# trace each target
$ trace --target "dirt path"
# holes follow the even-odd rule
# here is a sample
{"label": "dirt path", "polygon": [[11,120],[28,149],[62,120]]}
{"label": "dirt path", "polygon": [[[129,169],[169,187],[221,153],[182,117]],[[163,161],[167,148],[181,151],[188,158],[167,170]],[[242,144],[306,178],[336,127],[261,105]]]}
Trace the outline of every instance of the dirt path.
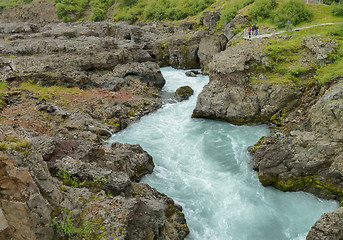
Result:
{"label": "dirt path", "polygon": [[[247,33],[247,31],[244,32],[243,38],[247,40],[257,39],[262,38],[267,38],[276,35],[282,34],[288,31],[283,30],[285,31],[280,31],[273,33],[267,34],[263,34],[255,36],[251,36],[250,39]],[[291,31],[300,31],[300,30],[312,28],[320,26],[330,25],[343,24],[343,22],[339,22],[335,23],[327,23],[312,25],[304,27],[299,28],[295,28]]]}

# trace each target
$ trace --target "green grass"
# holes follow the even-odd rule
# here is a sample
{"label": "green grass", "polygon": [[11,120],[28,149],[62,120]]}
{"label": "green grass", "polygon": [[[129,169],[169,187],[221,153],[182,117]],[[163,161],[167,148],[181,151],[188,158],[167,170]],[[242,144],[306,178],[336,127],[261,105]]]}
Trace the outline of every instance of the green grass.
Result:
{"label": "green grass", "polygon": [[19,4],[26,3],[26,4],[31,2],[34,0],[1,0],[0,3],[0,11],[4,9],[15,7],[19,5]]}
{"label": "green grass", "polygon": [[19,90],[26,90],[35,93],[41,97],[38,98],[44,99],[46,100],[51,98],[62,93],[78,94],[83,92],[81,89],[77,88],[69,88],[58,86],[51,86],[49,87],[41,86],[37,84],[30,82],[23,82],[16,88]]}
{"label": "green grass", "polygon": [[[301,75],[311,71],[303,83],[305,84],[309,81],[316,81],[321,85],[336,79],[343,75],[343,25],[328,25],[286,33],[292,36],[288,39],[281,39],[277,37],[272,37],[265,40],[263,50],[270,61],[268,65],[256,64],[255,69],[250,79],[251,84],[263,82],[288,83],[299,83]],[[336,51],[330,54],[329,53],[332,63],[324,65],[319,65],[315,62],[311,63],[303,63],[302,60],[307,53],[305,47],[302,45],[303,37],[312,35],[320,35],[320,38],[324,41],[337,41],[338,45]],[[264,78],[258,77],[262,74]]]}
{"label": "green grass", "polygon": [[197,15],[215,3],[215,0],[154,0],[150,1],[146,0],[133,0],[128,4],[119,4],[118,8],[114,12],[113,16],[113,20],[117,21],[124,20],[131,22],[139,21],[160,20],[180,20],[188,17]]}
{"label": "green grass", "polygon": [[[332,6],[325,5],[311,4],[307,4],[308,8],[313,12],[313,18],[310,24],[317,24],[333,22],[343,22],[343,18],[341,17],[334,16],[331,14],[332,8]],[[308,25],[308,23],[302,23],[304,24],[300,24],[299,27],[300,27],[304,25]]]}
{"label": "green grass", "polygon": [[1,81],[0,82],[0,93],[5,92],[3,91],[7,91],[7,86],[8,86],[7,82]]}
{"label": "green grass", "polygon": [[[302,27],[310,25],[314,25],[324,23],[330,23],[343,22],[343,17],[333,16],[332,13],[333,6],[327,5],[312,4],[310,3],[311,4],[306,4],[306,6],[312,13],[312,19],[309,21],[300,23],[295,27]],[[278,28],[274,23],[273,24],[270,18],[261,19],[263,18],[258,18],[253,20],[257,25],[262,26],[269,27]],[[282,1],[279,0],[278,2],[279,6]]]}

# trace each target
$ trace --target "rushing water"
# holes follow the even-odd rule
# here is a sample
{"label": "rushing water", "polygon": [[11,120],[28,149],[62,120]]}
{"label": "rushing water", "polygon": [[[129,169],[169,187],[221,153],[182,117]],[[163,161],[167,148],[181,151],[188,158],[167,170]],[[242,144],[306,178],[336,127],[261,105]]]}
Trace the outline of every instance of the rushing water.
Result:
{"label": "rushing water", "polygon": [[156,166],[153,174],[144,177],[142,181],[173,198],[176,202],[182,206],[191,232],[186,240],[226,240],[230,239],[239,240],[260,240],[305,239],[306,235],[310,228],[324,212],[338,209],[338,204],[333,201],[324,201],[306,193],[285,193],[270,187],[264,188],[258,181],[257,173],[253,171],[249,165],[250,157],[246,148],[256,143],[261,136],[269,134],[266,126],[237,126],[226,123],[202,119],[192,119],[191,115],[195,105],[197,96],[208,81],[208,77],[203,76],[194,78],[185,76],[185,71],[168,68],[163,68],[162,72],[167,82],[163,90],[173,93],[179,86],[188,85],[194,89],[195,93],[188,101],[166,105],[158,111],[141,119],[141,121],[130,126],[125,130],[113,136],[108,142],[120,141],[135,144],[139,144],[152,155]]}

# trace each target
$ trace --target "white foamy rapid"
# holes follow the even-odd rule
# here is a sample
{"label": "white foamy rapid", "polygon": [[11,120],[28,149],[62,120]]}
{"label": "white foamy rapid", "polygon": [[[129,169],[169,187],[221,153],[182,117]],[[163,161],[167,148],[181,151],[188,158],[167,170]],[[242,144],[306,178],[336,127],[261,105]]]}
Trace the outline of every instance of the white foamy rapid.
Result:
{"label": "white foamy rapid", "polygon": [[230,239],[239,240],[260,240],[305,239],[306,235],[310,228],[320,216],[324,212],[338,209],[338,203],[331,201],[323,201],[309,194],[299,192],[295,193],[285,193],[270,187],[263,188],[257,179],[257,173],[253,171],[249,165],[250,157],[246,148],[256,143],[261,136],[269,134],[266,126],[237,126],[222,122],[200,119],[192,119],[191,115],[195,105],[197,96],[208,81],[208,77],[202,76],[194,78],[184,76],[186,71],[163,67],[162,72],[167,82],[164,91],[174,92],[179,86],[188,85],[194,89],[195,93],[188,101],[166,105],[158,111],[148,116],[142,118],[140,122],[134,124],[112,137],[109,142],[119,141],[134,144],[139,144],[152,155],[156,166],[153,174],[144,177],[142,181],[173,198],[176,202],[182,206],[191,232],[186,240],[226,240]]}

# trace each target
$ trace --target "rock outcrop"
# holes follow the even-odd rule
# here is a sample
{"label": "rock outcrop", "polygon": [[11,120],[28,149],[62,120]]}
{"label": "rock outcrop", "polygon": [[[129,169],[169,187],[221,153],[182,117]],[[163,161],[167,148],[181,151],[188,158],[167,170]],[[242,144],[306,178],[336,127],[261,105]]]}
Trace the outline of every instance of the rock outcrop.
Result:
{"label": "rock outcrop", "polygon": [[153,50],[153,54],[160,65],[167,66],[172,66],[178,68],[199,68],[200,64],[198,55],[199,45],[202,39],[209,34],[204,30],[200,30],[192,33],[189,29],[187,31],[179,33],[167,38],[160,38],[155,44]]}
{"label": "rock outcrop", "polygon": [[256,123],[262,123],[267,121],[276,113],[291,107],[300,95],[300,88],[293,84],[276,84],[265,82],[261,83],[251,84],[249,79],[250,73],[254,68],[254,64],[265,61],[265,55],[260,50],[261,43],[257,42],[253,42],[227,48],[226,50],[215,55],[209,66],[210,81],[199,95],[197,103],[192,116],[195,117],[203,117],[222,120],[237,124]]}
{"label": "rock outcrop", "polygon": [[140,28],[123,24],[102,23],[70,24],[61,23],[44,25],[25,23],[3,24],[0,29],[0,52],[3,56],[0,61],[0,192],[0,239],[57,239],[61,238],[84,239],[184,239],[189,232],[181,207],[170,198],[145,184],[137,183],[143,176],[152,172],[154,167],[152,157],[138,145],[115,143],[108,147],[104,141],[113,133],[125,128],[131,123],[162,106],[161,91],[165,81],[152,54],[152,42],[159,36],[168,36],[168,32],[151,25]]}
{"label": "rock outcrop", "polygon": [[[293,123],[289,123],[284,126],[289,131],[278,131],[263,139],[262,144],[255,149],[254,159],[258,166],[259,178],[262,184],[266,186],[272,185],[282,190],[289,191],[308,191],[324,198],[335,199],[339,201],[343,201],[343,185],[342,178],[343,174],[342,161],[343,152],[342,143],[343,138],[342,129],[343,117],[342,119],[343,109],[342,99],[343,93],[343,83],[340,82],[331,86],[318,100],[315,104],[308,109],[305,108],[307,100],[303,99],[303,104],[294,110],[298,117],[294,117]],[[312,94],[308,96],[313,100]]]}

